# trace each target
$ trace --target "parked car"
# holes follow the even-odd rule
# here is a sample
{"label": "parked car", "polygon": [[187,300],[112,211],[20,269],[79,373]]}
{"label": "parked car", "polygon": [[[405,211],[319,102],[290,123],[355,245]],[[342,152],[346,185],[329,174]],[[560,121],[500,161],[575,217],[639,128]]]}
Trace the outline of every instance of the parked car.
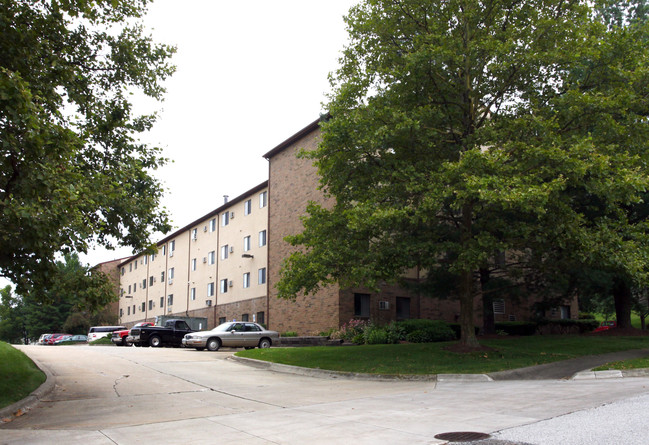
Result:
{"label": "parked car", "polygon": [[54,345],[56,341],[60,339],[65,336],[69,336],[71,334],[59,333],[54,333],[56,334],[51,334],[51,336],[45,340],[45,344],[50,345]]}
{"label": "parked car", "polygon": [[117,330],[122,330],[127,329],[123,326],[94,326],[89,328],[89,332],[87,336],[89,342],[105,337],[111,337],[112,333]]}
{"label": "parked car", "polygon": [[[119,330],[112,333],[111,341],[118,346],[127,346],[131,344],[131,337],[129,338],[130,329],[125,329],[123,330]],[[133,327],[154,326],[154,322],[141,322],[134,325]]]}
{"label": "parked car", "polygon": [[243,347],[250,349],[255,347],[264,348],[268,348],[279,342],[279,332],[267,330],[257,323],[247,322],[226,322],[209,331],[204,331],[189,333],[185,335],[182,341],[184,346],[194,348],[200,351],[206,349],[212,351],[216,351],[221,347]]}
{"label": "parked car", "polygon": [[64,339],[59,342],[58,344],[66,344],[87,343],[88,339],[86,335],[74,335]]}
{"label": "parked car", "polygon": [[181,346],[184,335],[193,331],[185,320],[177,319],[170,319],[165,321],[164,326],[151,326],[133,327],[129,333],[133,343],[137,346],[150,346],[154,347],[169,346]]}
{"label": "parked car", "polygon": [[605,321],[601,322],[600,326],[596,328],[593,332],[598,332],[607,331],[609,330],[617,327],[616,321],[606,320],[608,321]]}
{"label": "parked car", "polygon": [[43,334],[40,336],[38,341],[37,344],[41,345],[45,344],[45,341],[53,334],[45,333],[47,334]]}
{"label": "parked car", "polygon": [[72,335],[65,335],[56,339],[53,344],[55,345],[59,345],[62,342],[71,338],[72,338]]}

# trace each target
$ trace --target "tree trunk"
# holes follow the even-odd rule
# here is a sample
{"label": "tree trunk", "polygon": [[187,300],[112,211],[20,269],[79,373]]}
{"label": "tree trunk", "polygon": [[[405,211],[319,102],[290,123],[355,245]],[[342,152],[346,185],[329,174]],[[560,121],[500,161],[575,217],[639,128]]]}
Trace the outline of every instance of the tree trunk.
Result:
{"label": "tree trunk", "polygon": [[464,271],[462,278],[460,292],[460,320],[461,334],[460,343],[465,346],[473,348],[478,348],[480,345],[475,335],[474,316],[474,310],[473,279],[473,275],[471,271]]}
{"label": "tree trunk", "polygon": [[617,327],[622,329],[631,328],[632,292],[628,283],[625,279],[616,278],[614,284],[613,293],[615,304]]}
{"label": "tree trunk", "polygon": [[482,294],[483,310],[483,334],[488,335],[495,334],[495,319],[493,309],[493,295],[491,292],[487,292],[486,286],[490,278],[490,271],[486,268],[480,268],[480,281]]}

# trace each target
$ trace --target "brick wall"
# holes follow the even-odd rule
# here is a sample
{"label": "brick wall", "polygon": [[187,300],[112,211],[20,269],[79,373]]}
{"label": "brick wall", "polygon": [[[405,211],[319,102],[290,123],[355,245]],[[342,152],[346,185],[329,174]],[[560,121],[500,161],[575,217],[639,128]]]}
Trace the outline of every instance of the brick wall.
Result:
{"label": "brick wall", "polygon": [[269,158],[269,247],[268,258],[269,328],[282,332],[295,331],[302,335],[314,334],[340,325],[339,312],[339,288],[334,286],[321,290],[317,295],[308,297],[300,296],[293,302],[278,299],[275,286],[279,279],[279,273],[282,262],[295,249],[283,240],[287,235],[300,233],[302,229],[300,218],[304,214],[308,201],[325,202],[322,192],[318,188],[318,178],[316,169],[311,165],[311,161],[297,158],[296,154],[301,149],[314,150],[319,142],[320,129],[312,127],[312,131],[286,146]]}

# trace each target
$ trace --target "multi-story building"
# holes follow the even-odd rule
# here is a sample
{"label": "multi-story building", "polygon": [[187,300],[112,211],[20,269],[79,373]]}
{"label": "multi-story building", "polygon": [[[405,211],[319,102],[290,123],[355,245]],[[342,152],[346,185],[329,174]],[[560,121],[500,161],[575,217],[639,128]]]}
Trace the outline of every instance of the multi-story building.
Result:
{"label": "multi-story building", "polygon": [[[269,161],[269,180],[263,183],[168,236],[157,243],[158,251],[154,254],[134,256],[119,264],[120,297],[119,302],[119,321],[126,326],[161,315],[207,317],[208,329],[227,320],[247,320],[260,322],[279,332],[295,331],[302,335],[313,334],[340,326],[353,318],[370,319],[378,323],[410,318],[427,318],[457,322],[459,315],[459,304],[456,299],[435,299],[385,283],[377,293],[361,288],[341,288],[331,285],[308,297],[300,296],[294,301],[278,300],[275,286],[279,280],[281,265],[294,248],[285,241],[285,236],[299,233],[302,229],[301,217],[305,215],[308,202],[313,201],[328,205],[327,199],[320,189],[317,171],[310,160],[296,156],[299,151],[316,149],[320,138],[319,120],[313,122],[263,156]],[[533,303],[495,299],[493,305],[496,321],[529,319]],[[578,314],[576,298],[557,308],[556,318],[571,318]],[[476,326],[482,323],[482,300],[475,298]],[[419,271],[413,269],[406,278],[419,280]]]}
{"label": "multi-story building", "polygon": [[143,320],[153,320],[157,316],[165,315],[206,317],[210,327],[226,320],[250,320],[265,323],[267,310],[267,249],[268,185],[267,181],[254,188],[168,236],[157,243],[157,253],[136,255],[119,264],[120,297],[119,302],[119,321],[127,326]]}

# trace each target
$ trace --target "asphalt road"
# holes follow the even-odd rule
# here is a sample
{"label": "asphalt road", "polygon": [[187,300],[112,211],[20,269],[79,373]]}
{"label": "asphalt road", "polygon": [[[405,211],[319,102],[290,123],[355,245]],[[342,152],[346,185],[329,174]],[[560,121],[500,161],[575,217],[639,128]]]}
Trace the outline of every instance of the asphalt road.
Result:
{"label": "asphalt road", "polygon": [[[336,377],[328,374],[298,375],[251,366],[232,360],[230,351],[209,352],[186,349],[170,349],[73,346],[67,347],[21,346],[22,350],[51,372],[54,389],[26,412],[0,425],[0,444],[57,444],[227,443],[233,441],[249,444],[437,444],[446,442],[435,438],[440,433],[471,431],[491,434],[490,443],[549,445],[558,443],[585,444],[646,444],[642,438],[629,437],[627,428],[640,428],[649,407],[649,377],[565,380],[478,380],[457,376],[425,381],[384,381]],[[615,421],[614,415],[626,418],[626,423],[597,430],[588,424],[589,419]],[[560,431],[573,441],[559,441],[548,433]],[[580,433],[591,433],[582,443]]]}

